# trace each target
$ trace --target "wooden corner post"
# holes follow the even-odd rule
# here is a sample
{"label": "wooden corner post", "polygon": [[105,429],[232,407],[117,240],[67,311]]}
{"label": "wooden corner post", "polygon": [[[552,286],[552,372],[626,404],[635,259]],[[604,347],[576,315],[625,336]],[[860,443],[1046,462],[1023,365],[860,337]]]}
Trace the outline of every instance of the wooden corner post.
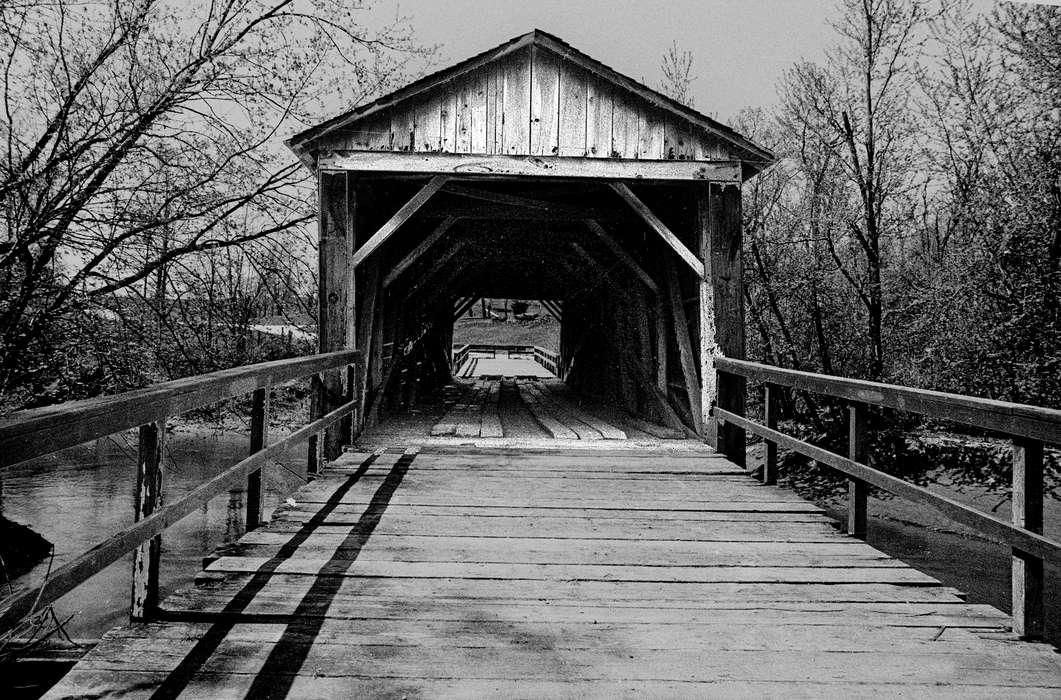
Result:
{"label": "wooden corner post", "polygon": [[[354,176],[342,172],[320,171],[318,183],[319,191],[319,317],[318,321],[319,351],[323,353],[350,348],[349,325],[353,322],[349,317],[353,300],[352,277],[353,235],[350,212],[351,207],[349,181]],[[324,374],[317,403],[320,414],[311,418],[317,418],[342,405],[346,392],[343,386],[344,377],[342,370],[331,370]],[[328,459],[335,459],[343,449],[344,426],[333,426],[324,433],[323,456]],[[349,435],[348,427],[344,434]]]}
{"label": "wooden corner post", "polygon": [[740,416],[745,415],[745,395],[746,381],[743,377],[727,374],[715,374],[713,358],[718,355],[739,359],[745,357],[741,211],[741,189],[733,184],[705,183],[697,186],[696,206],[701,258],[705,267],[705,274],[700,285],[700,353],[702,390],[701,407],[706,425],[711,425],[718,450],[743,467],[745,463],[745,430],[731,424],[721,425],[710,419],[711,407],[716,405]]}

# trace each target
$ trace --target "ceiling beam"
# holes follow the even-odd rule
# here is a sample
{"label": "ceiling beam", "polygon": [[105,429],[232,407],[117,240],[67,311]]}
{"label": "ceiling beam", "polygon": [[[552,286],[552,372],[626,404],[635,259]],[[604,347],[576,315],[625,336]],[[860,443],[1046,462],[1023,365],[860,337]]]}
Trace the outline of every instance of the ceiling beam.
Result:
{"label": "ceiling beam", "polygon": [[630,160],[614,158],[589,158],[546,156],[525,156],[383,151],[336,150],[321,155],[318,162],[321,170],[450,175],[463,180],[510,178],[550,178],[614,180],[707,181],[739,184],[741,180],[741,163],[737,161],[648,160]]}
{"label": "ceiling beam", "polygon": [[434,177],[404,205],[367,241],[356,251],[351,261],[351,267],[355,268],[362,262],[418,211],[447,181],[447,177],[439,175]]}
{"label": "ceiling beam", "polygon": [[388,272],[383,281],[383,287],[387,288],[399,276],[414,263],[457,222],[459,218],[451,216],[442,221],[431,234],[425,238],[408,254]]}
{"label": "ceiling beam", "polygon": [[654,294],[659,294],[659,287],[652,278],[608,232],[595,219],[587,219],[585,223],[605,244],[643,283]]}
{"label": "ceiling beam", "polygon": [[610,185],[630,206],[642,219],[654,231],[668,244],[697,275],[700,279],[704,279],[705,275],[704,265],[652,211],[632,191],[625,183],[613,182]]}

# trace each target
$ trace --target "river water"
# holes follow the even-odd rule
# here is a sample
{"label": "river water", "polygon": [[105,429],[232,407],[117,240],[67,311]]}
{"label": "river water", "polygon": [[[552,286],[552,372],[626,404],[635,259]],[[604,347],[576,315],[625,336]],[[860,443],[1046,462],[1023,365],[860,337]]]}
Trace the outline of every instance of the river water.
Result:
{"label": "river water", "polygon": [[[4,470],[3,511],[6,517],[33,528],[55,545],[53,568],[64,564],[133,522],[136,475],[136,433],[128,431]],[[244,533],[246,484],[217,497],[164,532],[160,575],[163,601],[167,594],[190,583],[202,566],[202,559],[220,544],[236,540]],[[176,425],[166,437],[164,492],[166,502],[172,502],[247,455],[250,436],[244,431],[221,431],[197,425]],[[111,628],[127,621],[130,604],[132,560],[131,553],[56,602],[55,609],[61,620],[73,615],[65,629],[75,638],[96,638]],[[304,481],[306,445],[293,447],[279,462],[266,467],[266,516]],[[13,582],[15,590],[42,582],[48,570],[47,561]],[[270,430],[271,442],[284,436],[282,431]]]}

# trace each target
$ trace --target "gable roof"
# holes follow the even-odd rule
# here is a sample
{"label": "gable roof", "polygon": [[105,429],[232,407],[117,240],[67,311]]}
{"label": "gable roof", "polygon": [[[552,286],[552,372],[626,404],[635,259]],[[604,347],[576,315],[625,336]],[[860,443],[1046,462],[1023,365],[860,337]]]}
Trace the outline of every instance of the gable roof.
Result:
{"label": "gable roof", "polygon": [[297,133],[285,142],[310,168],[315,166],[314,144],[328,135],[357,126],[361,121],[368,121],[398,106],[501,60],[524,49],[532,47],[543,49],[636,97],[690,128],[720,140],[741,160],[750,177],[773,163],[776,158],[770,151],[750,141],[731,128],[639,82],[620,73],[574,48],[559,38],[536,28],[489,50],[415,81],[393,92]]}

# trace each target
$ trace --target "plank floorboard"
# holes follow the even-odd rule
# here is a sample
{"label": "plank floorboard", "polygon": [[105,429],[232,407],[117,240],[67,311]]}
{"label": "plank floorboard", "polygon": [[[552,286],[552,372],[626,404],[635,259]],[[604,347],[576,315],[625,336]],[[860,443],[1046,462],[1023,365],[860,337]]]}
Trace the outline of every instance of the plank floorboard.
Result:
{"label": "plank floorboard", "polygon": [[[413,453],[402,444],[374,456],[378,443],[355,446],[273,513],[270,523],[215,551],[194,584],[167,597],[158,621],[113,629],[46,697],[352,697],[419,698],[815,697],[1052,698],[1061,696],[1061,657],[1049,646],[1018,641],[1001,611],[968,601],[939,581],[840,533],[822,509],[783,489],[762,486],[700,444],[664,450],[533,449],[433,446],[427,437]],[[479,379],[433,429],[457,433],[498,433],[490,407],[494,380]],[[551,419],[570,433],[594,426],[565,408]],[[540,412],[564,397],[559,388],[554,399],[538,397]],[[630,443],[606,437],[599,421],[595,443]]]}

